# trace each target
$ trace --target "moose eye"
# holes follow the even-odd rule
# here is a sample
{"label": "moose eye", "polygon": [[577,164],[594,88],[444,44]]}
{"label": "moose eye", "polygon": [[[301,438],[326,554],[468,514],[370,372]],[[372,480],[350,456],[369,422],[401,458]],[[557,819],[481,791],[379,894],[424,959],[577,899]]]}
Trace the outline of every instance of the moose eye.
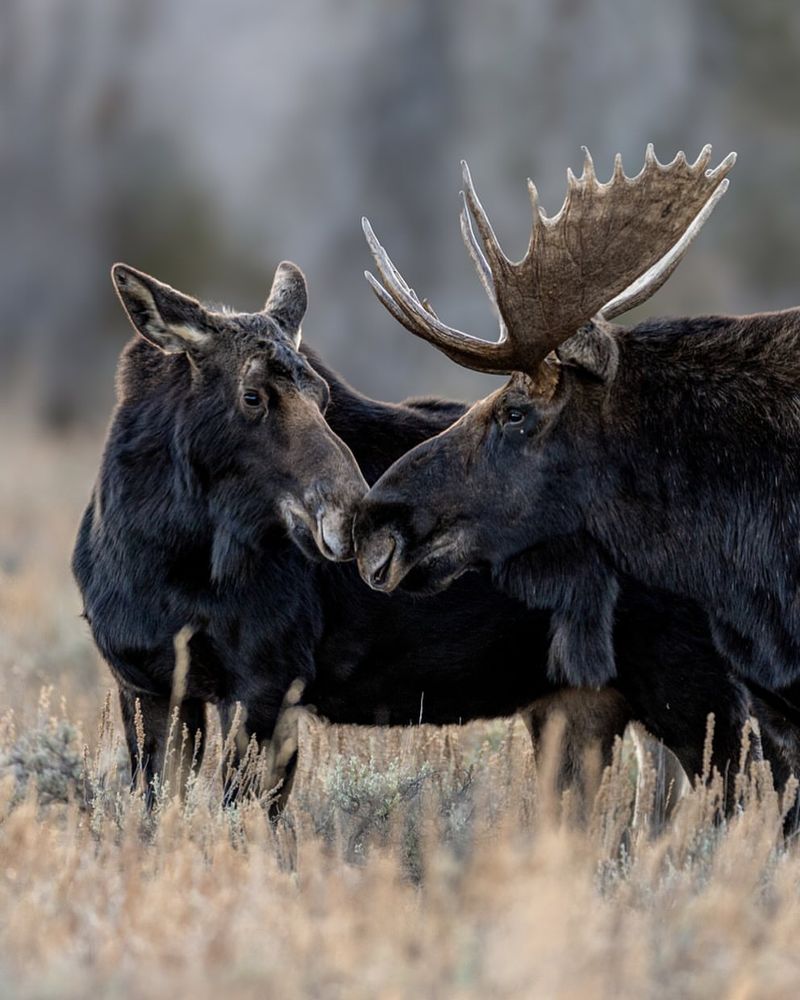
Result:
{"label": "moose eye", "polygon": [[242,398],[246,406],[251,407],[257,407],[261,405],[261,397],[258,392],[251,390],[246,390],[243,394]]}
{"label": "moose eye", "polygon": [[522,410],[515,408],[511,408],[506,411],[506,422],[511,425],[519,425],[525,420],[525,414]]}

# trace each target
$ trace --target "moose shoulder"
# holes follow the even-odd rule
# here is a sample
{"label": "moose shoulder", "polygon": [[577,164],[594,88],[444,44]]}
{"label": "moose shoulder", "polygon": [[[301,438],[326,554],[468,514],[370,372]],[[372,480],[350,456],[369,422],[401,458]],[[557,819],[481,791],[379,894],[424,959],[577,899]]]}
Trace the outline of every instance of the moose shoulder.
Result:
{"label": "moose shoulder", "polygon": [[710,170],[710,146],[690,165],[682,154],[663,166],[648,146],[645,168],[634,178],[626,178],[618,156],[611,181],[599,183],[589,154],[580,178],[570,175],[566,202],[556,217],[545,217],[530,186],[535,218],[527,254],[513,264],[500,248],[465,167],[462,233],[479,275],[500,317],[501,337],[494,345],[448,327],[410,290],[365,222],[365,229],[383,284],[368,276],[379,299],[402,324],[461,364],[482,371],[513,374],[508,384],[472,407],[452,428],[403,457],[370,492],[358,518],[356,538],[362,572],[371,584],[391,590],[414,565],[435,566],[442,586],[474,565],[489,564],[505,585],[531,603],[555,608],[556,628],[550,668],[572,682],[603,683],[615,674],[610,632],[620,573],[700,602],[708,611],[716,643],[744,675],[768,687],[780,687],[800,678],[800,511],[796,499],[800,481],[800,312],[650,321],[625,330],[610,321],[648,298],[670,275],[725,190],[734,154]]}

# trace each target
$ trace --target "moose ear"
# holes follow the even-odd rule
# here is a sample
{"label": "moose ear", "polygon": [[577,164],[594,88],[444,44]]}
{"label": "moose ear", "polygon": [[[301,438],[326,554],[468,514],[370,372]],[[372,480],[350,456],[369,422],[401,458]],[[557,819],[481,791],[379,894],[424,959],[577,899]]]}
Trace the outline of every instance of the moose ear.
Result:
{"label": "moose ear", "polygon": [[181,353],[200,354],[210,346],[212,336],[206,322],[206,312],[198,302],[149,276],[126,265],[118,263],[113,266],[111,274],[114,285],[123,306],[135,329],[147,340],[167,354]]}
{"label": "moose ear", "polygon": [[294,338],[296,346],[299,346],[301,335],[301,324],[307,308],[307,288],[305,276],[298,266],[288,261],[283,261],[277,267],[270,292],[264,309],[279,325],[285,332]]}
{"label": "moose ear", "polygon": [[601,321],[592,321],[579,329],[574,335],[560,345],[556,350],[557,357],[563,364],[572,365],[586,371],[603,383],[613,381],[617,371],[619,350],[610,327]]}

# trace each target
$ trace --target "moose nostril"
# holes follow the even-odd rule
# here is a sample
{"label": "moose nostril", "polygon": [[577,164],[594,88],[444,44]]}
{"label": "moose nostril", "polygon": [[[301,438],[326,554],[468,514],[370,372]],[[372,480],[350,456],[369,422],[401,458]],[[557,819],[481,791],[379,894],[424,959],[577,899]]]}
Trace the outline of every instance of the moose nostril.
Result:
{"label": "moose nostril", "polygon": [[385,583],[388,576],[392,560],[396,550],[396,540],[391,537],[389,546],[380,564],[373,568],[371,575],[371,585],[380,587]]}

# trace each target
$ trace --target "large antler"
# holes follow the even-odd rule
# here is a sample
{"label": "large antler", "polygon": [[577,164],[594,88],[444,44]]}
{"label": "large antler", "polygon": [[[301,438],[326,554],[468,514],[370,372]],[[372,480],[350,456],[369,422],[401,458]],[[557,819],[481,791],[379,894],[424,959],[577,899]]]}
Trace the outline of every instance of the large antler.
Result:
{"label": "large antler", "polygon": [[[681,151],[670,164],[661,165],[649,143],[642,171],[632,179],[625,175],[620,155],[616,155],[613,175],[607,183],[599,183],[587,148],[582,175],[577,178],[568,170],[568,193],[558,214],[548,218],[539,206],[536,187],[527,181],[534,218],[527,254],[516,264],[505,256],[475,191],[467,165],[462,162],[464,187],[461,216],[462,236],[482,282],[499,315],[501,334],[496,344],[481,340],[443,324],[425,299],[421,301],[398,272],[365,218],[362,225],[383,284],[367,271],[366,277],[384,307],[408,330],[435,345],[460,365],[487,372],[534,371],[549,353],[594,317],[614,318],[653,295],[673,271],[728,186],[726,177],[737,157],[732,152],[715,169],[708,169],[712,146],[706,145],[692,165]],[[472,228],[473,217],[481,242]]]}

